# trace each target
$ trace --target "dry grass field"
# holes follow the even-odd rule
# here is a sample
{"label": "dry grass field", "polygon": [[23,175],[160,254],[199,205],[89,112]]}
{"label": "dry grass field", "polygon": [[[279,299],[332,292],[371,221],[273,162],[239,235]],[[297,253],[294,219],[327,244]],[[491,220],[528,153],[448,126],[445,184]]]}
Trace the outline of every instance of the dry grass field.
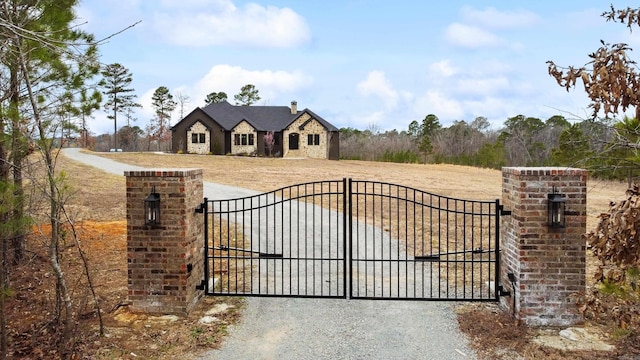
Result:
{"label": "dry grass field", "polygon": [[[208,181],[262,191],[269,191],[286,186],[309,181],[332,180],[347,178],[388,182],[406,186],[441,195],[474,200],[492,200],[501,198],[501,172],[497,170],[442,164],[404,164],[341,160],[335,161],[312,159],[258,158],[252,157],[134,153],[93,153],[101,156],[129,164],[154,168],[201,168],[204,172],[204,181]],[[594,228],[599,213],[607,210],[609,202],[623,197],[627,187],[627,183],[606,181],[588,180],[588,229]],[[122,190],[124,197],[124,186]]]}
{"label": "dry grass field", "polygon": [[[89,337],[85,342],[85,352],[94,354],[90,358],[145,358],[174,359],[197,353],[218,345],[224,335],[226,324],[233,322],[238,316],[235,311],[227,315],[219,326],[203,326],[197,323],[198,317],[207,308],[220,301],[231,302],[238,308],[243,302],[238,299],[208,299],[190,316],[175,323],[158,326],[132,314],[123,313],[121,309],[113,311],[126,295],[125,176],[107,174],[90,166],[79,164],[60,156],[58,166],[67,173],[75,194],[68,207],[86,236],[82,244],[93,265],[110,336],[96,339]],[[330,161],[324,160],[140,153],[94,153],[120,162],[157,169],[174,168],[203,168],[204,180],[266,192],[282,187],[304,182],[348,178],[379,181],[404,185],[437,194],[460,198],[479,200],[493,200],[501,197],[501,171],[449,165],[394,164],[358,161]],[[556,358],[590,358],[589,354],[560,352],[539,348],[530,342],[530,332],[508,318],[474,313],[473,323],[484,326],[465,327],[472,342],[481,349],[496,346],[496,342],[488,342],[491,337],[507,337],[498,345],[519,354],[526,345],[525,358],[547,357]],[[595,226],[598,214],[607,210],[610,201],[623,198],[626,187],[625,183],[594,181],[590,180],[588,186],[588,230]],[[24,272],[30,287],[26,291],[37,291],[30,279],[34,273]],[[16,306],[15,311],[20,312],[21,308]],[[43,280],[40,286],[48,285]]]}

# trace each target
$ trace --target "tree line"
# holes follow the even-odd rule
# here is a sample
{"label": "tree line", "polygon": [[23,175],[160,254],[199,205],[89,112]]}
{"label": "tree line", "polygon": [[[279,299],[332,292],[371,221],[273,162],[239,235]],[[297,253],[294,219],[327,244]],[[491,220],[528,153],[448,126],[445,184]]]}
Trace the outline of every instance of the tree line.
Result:
{"label": "tree line", "polygon": [[610,179],[623,179],[640,175],[640,160],[636,144],[640,142],[640,122],[635,118],[625,117],[619,120],[603,118],[597,119],[587,119],[571,122],[561,115],[556,115],[544,120],[534,117],[519,115],[507,119],[499,129],[493,129],[486,118],[478,117],[470,122],[459,120],[444,128],[435,114],[429,114],[421,122],[412,121],[406,130],[381,131],[372,126],[365,130],[342,128],[340,141],[341,158],[374,161],[417,163],[446,163],[498,169],[505,166],[555,166],[588,168],[595,177]]}

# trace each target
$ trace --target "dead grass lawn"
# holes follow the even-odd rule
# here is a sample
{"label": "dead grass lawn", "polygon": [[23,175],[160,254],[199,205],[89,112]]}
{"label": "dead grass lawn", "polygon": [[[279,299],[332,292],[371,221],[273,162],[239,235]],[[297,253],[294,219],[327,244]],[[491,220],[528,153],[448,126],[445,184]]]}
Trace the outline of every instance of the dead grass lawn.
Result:
{"label": "dead grass lawn", "polygon": [[[337,180],[348,178],[394,183],[441,195],[474,200],[492,200],[501,198],[502,177],[499,170],[485,169],[445,164],[402,164],[344,160],[336,161],[313,159],[260,158],[252,157],[143,153],[91,153],[129,164],[153,168],[203,168],[203,180],[266,192],[290,185],[312,181]],[[588,180],[587,229],[595,227],[598,215],[608,209],[609,202],[623,197],[627,187],[626,183],[608,181]],[[122,196],[124,200],[124,186],[122,186]]]}

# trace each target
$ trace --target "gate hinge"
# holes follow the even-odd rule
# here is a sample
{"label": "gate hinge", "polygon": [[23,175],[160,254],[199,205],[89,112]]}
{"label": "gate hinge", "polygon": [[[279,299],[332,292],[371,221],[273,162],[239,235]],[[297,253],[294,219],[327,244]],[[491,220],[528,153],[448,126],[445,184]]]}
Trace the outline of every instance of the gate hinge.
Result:
{"label": "gate hinge", "polygon": [[204,211],[206,207],[206,202],[201,203],[195,210],[195,213],[204,213]]}
{"label": "gate hinge", "polygon": [[501,285],[499,285],[498,288],[498,296],[511,296],[511,292],[503,289],[505,288]]}
{"label": "gate hinge", "polygon": [[499,209],[500,216],[507,216],[512,214],[511,210],[504,210],[504,208],[502,204],[501,206],[500,204]]}
{"label": "gate hinge", "polygon": [[196,290],[204,290],[205,288],[206,281],[203,279],[199,285],[196,285]]}

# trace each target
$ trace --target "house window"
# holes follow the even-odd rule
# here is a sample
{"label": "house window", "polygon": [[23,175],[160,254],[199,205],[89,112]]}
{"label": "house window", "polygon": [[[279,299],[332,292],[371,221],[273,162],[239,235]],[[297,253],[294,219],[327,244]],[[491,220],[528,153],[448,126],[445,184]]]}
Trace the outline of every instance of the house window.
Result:
{"label": "house window", "polygon": [[308,134],[308,145],[320,145],[320,138],[319,134]]}
{"label": "house window", "polygon": [[191,136],[191,141],[193,144],[204,143],[206,142],[206,137],[204,133],[192,133]]}
{"label": "house window", "polygon": [[234,134],[234,145],[238,146],[242,145],[246,146],[247,145],[253,146],[255,142],[255,135],[253,134]]}

